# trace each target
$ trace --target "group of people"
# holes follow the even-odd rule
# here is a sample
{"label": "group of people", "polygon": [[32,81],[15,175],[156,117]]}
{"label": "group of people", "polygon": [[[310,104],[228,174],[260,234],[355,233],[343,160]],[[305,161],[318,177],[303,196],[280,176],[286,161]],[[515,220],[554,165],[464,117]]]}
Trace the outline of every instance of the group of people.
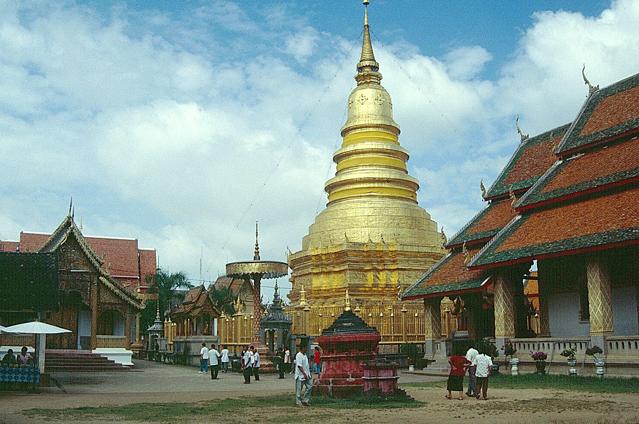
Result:
{"label": "group of people", "polygon": [[483,351],[479,351],[471,345],[464,356],[457,350],[449,357],[450,371],[447,384],[447,399],[452,399],[452,392],[459,392],[458,400],[464,400],[463,394],[464,392],[463,383],[464,377],[468,372],[469,380],[468,389],[465,395],[474,397],[478,399],[482,398],[487,400],[488,381],[491,371],[493,363],[492,358]]}
{"label": "group of people", "polygon": [[206,344],[202,342],[202,346],[200,352],[200,374],[206,374],[210,369],[211,379],[217,379],[221,363],[221,368],[224,373],[228,372],[230,358],[229,357],[229,351],[226,344],[221,351],[218,351],[215,345],[211,344],[211,348],[207,348]]}
{"label": "group of people", "polygon": [[15,355],[12,349],[8,349],[7,353],[3,357],[1,361],[2,366],[21,365],[33,365],[35,362],[33,357],[28,351],[27,347],[23,346],[21,349],[21,352]]}

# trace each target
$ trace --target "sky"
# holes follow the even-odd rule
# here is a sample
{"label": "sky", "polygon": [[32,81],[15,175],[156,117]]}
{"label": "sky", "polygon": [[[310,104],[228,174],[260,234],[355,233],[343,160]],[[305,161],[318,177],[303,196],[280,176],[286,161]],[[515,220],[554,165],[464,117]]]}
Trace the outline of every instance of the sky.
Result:
{"label": "sky", "polygon": [[[298,1],[242,1],[218,0],[187,2],[141,0],[132,2],[0,1],[0,240],[17,240],[20,231],[52,232],[66,214],[71,195],[74,201],[76,221],[82,222],[85,234],[139,238],[140,246],[157,248],[160,266],[170,272],[183,271],[195,282],[216,280],[227,262],[252,258],[255,220],[259,220],[262,258],[286,261],[285,251],[298,251],[309,226],[325,204],[324,182],[334,174],[332,155],[337,148],[361,44],[362,6],[358,0]],[[415,0],[371,0],[370,20],[374,49],[402,131],[400,142],[410,152],[409,173],[420,180],[419,201],[450,237],[483,207],[479,183],[491,184],[516,148],[519,140],[513,123],[518,114],[522,129],[532,136],[574,120],[588,93],[580,74],[583,63],[591,81],[603,87],[639,71],[639,0],[598,1],[442,2]],[[270,298],[272,282],[265,282],[265,300]],[[280,278],[279,284],[286,293],[291,283]]]}

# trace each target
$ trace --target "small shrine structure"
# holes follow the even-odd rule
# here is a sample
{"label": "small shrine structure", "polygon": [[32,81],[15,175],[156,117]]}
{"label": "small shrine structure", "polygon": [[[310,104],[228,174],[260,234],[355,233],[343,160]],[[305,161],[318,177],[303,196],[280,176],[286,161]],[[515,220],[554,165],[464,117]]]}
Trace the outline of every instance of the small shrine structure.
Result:
{"label": "small shrine structure", "polygon": [[346,292],[346,304],[343,313],[326,329],[322,333],[316,342],[322,347],[322,367],[320,375],[314,389],[317,393],[322,395],[341,398],[362,394],[364,387],[364,365],[376,357],[381,336],[377,329],[369,326],[351,310],[348,292]]}
{"label": "small shrine structure", "polygon": [[290,317],[285,314],[282,305],[282,300],[279,293],[279,288],[276,281],[273,302],[268,308],[267,314],[261,320],[261,327],[262,337],[270,352],[274,352],[280,347],[285,348],[288,344],[292,322]]}

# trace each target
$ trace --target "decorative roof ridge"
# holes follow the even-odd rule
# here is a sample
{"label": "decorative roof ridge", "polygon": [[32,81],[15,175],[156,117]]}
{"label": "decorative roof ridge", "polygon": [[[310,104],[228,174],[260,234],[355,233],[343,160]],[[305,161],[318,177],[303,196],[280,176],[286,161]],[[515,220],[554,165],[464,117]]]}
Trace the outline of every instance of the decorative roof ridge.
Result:
{"label": "decorative roof ridge", "polygon": [[465,240],[457,241],[455,240],[471,227],[474,222],[484,214],[495,204],[505,201],[505,199],[491,199],[489,200],[484,200],[487,202],[484,208],[483,208],[478,212],[459,230],[455,233],[444,247],[449,249],[460,246],[466,241],[471,242],[478,240]]}
{"label": "decorative roof ridge", "polygon": [[139,302],[125,289],[121,287],[117,281],[113,279],[108,275],[100,275],[99,280],[116,295],[138,309],[144,309],[144,301]]}
{"label": "decorative roof ridge", "polygon": [[461,254],[461,251],[452,251],[454,252],[449,252],[439,260],[432,266],[414,283],[405,290],[404,291],[401,296],[401,299],[404,299],[410,291],[414,289],[436,271],[440,267],[453,257],[456,254]]}
{"label": "decorative roof ridge", "polygon": [[511,227],[521,219],[522,219],[522,215],[517,215],[503,228],[487,243],[473,256],[467,265],[468,270],[478,270],[481,268],[475,264],[481,257],[505,232],[509,231]]}
{"label": "decorative roof ridge", "polygon": [[546,184],[548,179],[553,175],[556,170],[565,160],[563,159],[558,159],[540,176],[534,184],[530,187],[526,191],[513,206],[519,212],[519,208],[524,205],[527,200],[532,194],[536,190],[541,186]]}
{"label": "decorative roof ridge", "polygon": [[[509,160],[487,191],[484,197],[485,200],[493,200],[508,196],[507,192],[501,192],[497,194],[490,194],[497,189],[496,186],[502,179],[506,177],[511,168],[519,159],[521,150],[535,144],[546,141],[558,132],[565,131],[564,136],[568,132],[568,128],[573,124],[569,123],[566,123],[528,138],[520,141],[517,147],[511,156]],[[515,192],[525,190],[525,188],[518,188]]]}
{"label": "decorative roof ridge", "polygon": [[45,243],[38,251],[44,253],[52,252],[64,243],[72,233],[80,247],[90,261],[95,267],[99,275],[99,279],[117,295],[125,300],[139,309],[143,309],[143,303],[137,302],[134,298],[117,280],[113,279],[107,271],[103,267],[103,262],[87,242],[81,232],[75,224],[72,215],[67,215],[60,225],[56,229]]}
{"label": "decorative roof ridge", "polygon": [[572,134],[586,110],[591,103],[598,102],[605,98],[623,91],[627,90],[624,85],[635,80],[633,86],[639,86],[639,72],[617,81],[595,91],[586,98],[577,116],[557,147],[554,152],[557,156],[568,156],[576,151],[586,149],[595,144],[602,143],[611,137],[605,137],[602,139],[597,139],[569,148],[565,148],[568,140]]}

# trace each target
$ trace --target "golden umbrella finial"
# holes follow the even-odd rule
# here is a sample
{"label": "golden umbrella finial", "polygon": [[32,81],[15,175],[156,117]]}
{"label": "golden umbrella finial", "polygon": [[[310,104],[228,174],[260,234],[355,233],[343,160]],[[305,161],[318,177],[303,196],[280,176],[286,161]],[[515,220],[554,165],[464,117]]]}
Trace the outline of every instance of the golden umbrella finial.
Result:
{"label": "golden umbrella finial", "polygon": [[253,259],[257,261],[260,260],[259,244],[258,239],[258,221],[256,221],[255,228],[255,240],[254,257]]}

